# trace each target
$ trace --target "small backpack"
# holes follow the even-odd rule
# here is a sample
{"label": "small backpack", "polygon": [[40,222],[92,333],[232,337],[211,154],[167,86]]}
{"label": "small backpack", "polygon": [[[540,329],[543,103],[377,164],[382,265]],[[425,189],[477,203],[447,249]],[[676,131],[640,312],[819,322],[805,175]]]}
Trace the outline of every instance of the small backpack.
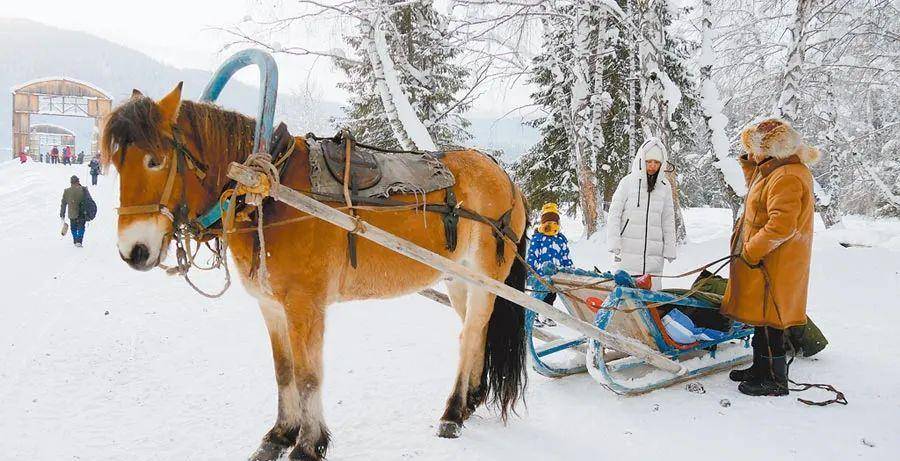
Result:
{"label": "small backpack", "polygon": [[96,216],[97,212],[97,207],[96,203],[91,196],[87,188],[83,187],[84,191],[84,195],[81,204],[80,208],[81,216],[85,221],[89,221],[93,220]]}

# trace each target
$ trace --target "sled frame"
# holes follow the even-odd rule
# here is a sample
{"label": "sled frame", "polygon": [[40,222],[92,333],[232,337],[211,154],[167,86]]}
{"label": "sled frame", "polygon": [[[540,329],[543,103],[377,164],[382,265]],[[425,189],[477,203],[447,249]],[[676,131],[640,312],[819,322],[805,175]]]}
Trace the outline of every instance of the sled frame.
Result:
{"label": "sled frame", "polygon": [[[547,377],[557,378],[587,372],[595,379],[617,393],[627,395],[638,395],[695,378],[725,370],[750,361],[752,357],[749,347],[749,340],[753,332],[752,327],[735,322],[727,335],[715,341],[702,341],[687,349],[679,349],[668,344],[649,310],[647,305],[666,304],[707,309],[717,309],[714,305],[700,299],[682,297],[673,294],[613,284],[609,282],[603,288],[615,285],[606,298],[601,309],[594,318],[594,325],[606,332],[617,309],[627,309],[653,342],[653,346],[666,356],[674,360],[689,359],[689,363],[701,362],[695,366],[686,366],[686,373],[676,376],[663,376],[658,379],[623,379],[619,373],[648,365],[641,359],[621,354],[612,354],[598,341],[584,336],[572,338],[555,337],[553,341],[537,343],[533,323],[535,313],[529,312],[526,325],[528,348],[535,371]],[[601,274],[594,271],[564,268],[546,278],[555,286],[569,285],[575,276],[580,282],[592,278],[601,280]],[[552,364],[547,358],[564,351],[574,352],[576,356],[584,352],[585,362],[569,365]],[[572,315],[582,314],[584,308],[574,305],[571,297],[560,296],[567,311]],[[546,291],[538,290],[532,294],[536,297],[543,297]]]}

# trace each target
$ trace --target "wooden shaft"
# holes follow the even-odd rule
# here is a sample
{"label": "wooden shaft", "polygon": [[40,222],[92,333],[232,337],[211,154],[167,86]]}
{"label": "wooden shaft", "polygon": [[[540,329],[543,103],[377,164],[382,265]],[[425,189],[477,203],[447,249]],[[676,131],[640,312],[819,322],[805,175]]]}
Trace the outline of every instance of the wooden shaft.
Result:
{"label": "wooden shaft", "polygon": [[[354,231],[360,236],[433,268],[460,278],[539,314],[590,338],[598,340],[606,347],[644,360],[655,367],[678,375],[686,373],[686,368],[657,352],[652,350],[641,342],[602,330],[593,325],[574,318],[551,306],[501,282],[473,271],[456,262],[400,238],[368,223],[361,225],[357,219],[296,191],[280,184],[273,184],[270,194],[275,199],[306,213],[310,214],[348,231]],[[252,187],[259,183],[263,174],[249,167],[233,162],[228,169],[228,176],[242,184]]]}
{"label": "wooden shaft", "polygon": [[[416,293],[422,296],[438,303],[452,308],[452,306],[448,296],[441,292],[432,288],[428,288]],[[536,328],[532,330],[532,335],[540,341],[547,342],[557,341],[563,338],[559,336]],[[579,350],[584,349],[581,346]]]}

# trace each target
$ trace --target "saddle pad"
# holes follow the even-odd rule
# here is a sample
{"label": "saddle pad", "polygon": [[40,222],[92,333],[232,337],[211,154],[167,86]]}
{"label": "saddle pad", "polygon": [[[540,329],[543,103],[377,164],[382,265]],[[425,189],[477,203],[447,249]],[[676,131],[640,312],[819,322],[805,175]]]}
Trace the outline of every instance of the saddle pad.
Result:
{"label": "saddle pad", "polygon": [[[380,182],[382,178],[381,170],[375,158],[372,150],[356,146],[351,150],[350,171],[351,185],[357,190],[363,190],[374,186]],[[334,179],[343,185],[344,181],[346,161],[345,146],[343,142],[336,142],[330,138],[321,141],[320,145],[324,154],[325,162]]]}
{"label": "saddle pad", "polygon": [[[415,194],[423,194],[455,185],[455,177],[440,160],[428,153],[386,153],[368,150],[366,155],[370,161],[374,161],[381,173],[380,179],[373,185],[355,192],[354,196],[387,198],[392,195]],[[310,179],[313,193],[339,197],[343,197],[343,185],[334,178],[327,164],[321,142],[307,138],[309,149]]]}

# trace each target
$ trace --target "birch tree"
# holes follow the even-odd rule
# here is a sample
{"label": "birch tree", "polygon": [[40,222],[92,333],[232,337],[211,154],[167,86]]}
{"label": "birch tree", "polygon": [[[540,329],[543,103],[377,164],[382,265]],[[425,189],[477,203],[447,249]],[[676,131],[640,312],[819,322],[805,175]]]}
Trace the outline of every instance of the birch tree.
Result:
{"label": "birch tree", "polygon": [[[227,31],[242,40],[278,53],[329,57],[348,76],[347,80],[339,85],[351,92],[351,99],[345,107],[345,117],[338,121],[357,131],[357,137],[369,143],[406,149],[435,150],[442,147],[464,143],[468,138],[467,128],[469,123],[462,115],[470,106],[477,93],[467,90],[470,72],[455,61],[458,53],[447,30],[447,19],[439,14],[430,0],[403,2],[384,0],[358,0],[329,4],[308,0],[299,0],[293,9],[276,11],[274,18],[256,22],[256,31],[251,31],[240,25]],[[269,31],[285,31],[309,21],[337,24],[349,49],[305,46],[301,44],[279,44]]]}
{"label": "birch tree", "polygon": [[608,97],[603,90],[602,72],[597,72],[595,65],[605,51],[605,35],[597,29],[602,22],[601,12],[586,2],[577,2],[574,9],[573,61],[574,79],[570,96],[570,112],[568,123],[576,165],[580,194],[582,217],[585,228],[585,234],[589,236],[596,232],[603,219],[602,203],[598,203],[600,197],[597,182],[596,163],[597,151],[604,147],[604,137],[598,123],[608,108]]}
{"label": "birch tree", "polygon": [[781,90],[776,111],[780,116],[789,122],[794,123],[798,116],[798,106],[800,102],[800,88],[807,44],[807,28],[814,4],[814,0],[797,0],[792,24],[789,30],[791,39],[783,76]]}

